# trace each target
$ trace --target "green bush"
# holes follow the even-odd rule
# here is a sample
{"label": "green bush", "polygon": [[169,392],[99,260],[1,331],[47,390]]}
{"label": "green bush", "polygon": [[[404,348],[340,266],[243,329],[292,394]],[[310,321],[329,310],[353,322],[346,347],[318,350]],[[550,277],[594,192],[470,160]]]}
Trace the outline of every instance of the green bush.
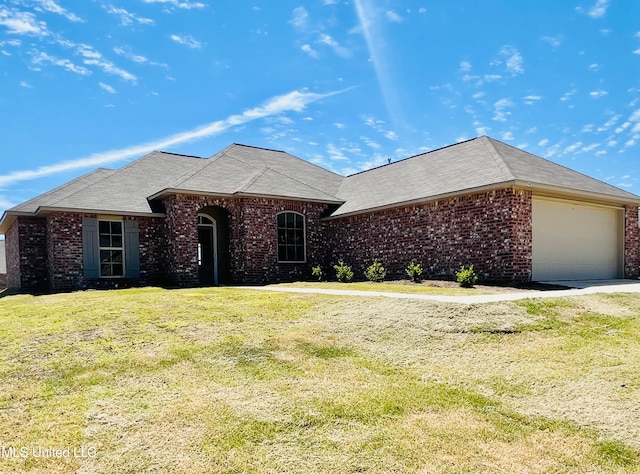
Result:
{"label": "green bush", "polygon": [[478,277],[473,268],[473,265],[470,265],[469,268],[461,267],[460,271],[456,273],[457,282],[459,283],[460,287],[467,288],[472,288],[478,280]]}
{"label": "green bush", "polygon": [[353,278],[354,274],[350,266],[346,265],[341,259],[336,266],[334,264],[334,268],[336,271],[336,276],[339,282],[346,283],[350,282]]}
{"label": "green bush", "polygon": [[411,280],[415,283],[420,283],[422,280],[422,275],[423,271],[421,265],[417,264],[412,261],[408,266],[405,271]]}
{"label": "green bush", "polygon": [[324,273],[320,265],[317,265],[313,267],[311,272],[313,277],[317,279],[318,281],[322,281],[323,277],[324,277]]}
{"label": "green bush", "polygon": [[367,279],[373,282],[382,282],[386,276],[386,271],[383,265],[376,258],[373,262],[365,271],[365,275]]}

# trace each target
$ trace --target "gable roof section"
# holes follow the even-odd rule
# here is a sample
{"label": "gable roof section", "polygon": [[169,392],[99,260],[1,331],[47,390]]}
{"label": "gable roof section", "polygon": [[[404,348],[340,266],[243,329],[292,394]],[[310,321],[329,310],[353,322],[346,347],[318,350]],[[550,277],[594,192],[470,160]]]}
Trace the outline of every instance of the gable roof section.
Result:
{"label": "gable roof section", "polygon": [[516,185],[541,189],[556,189],[566,194],[598,196],[605,200],[640,203],[638,196],[496,140],[483,136],[346,177],[337,195],[346,202],[330,216],[337,217],[415,202],[462,194],[478,190]]}
{"label": "gable roof section", "polygon": [[343,177],[283,152],[234,144],[205,161],[204,165],[192,171],[150,197],[154,199],[164,194],[176,192],[186,192],[228,195],[254,195],[311,200],[334,203],[342,202],[334,195]]}

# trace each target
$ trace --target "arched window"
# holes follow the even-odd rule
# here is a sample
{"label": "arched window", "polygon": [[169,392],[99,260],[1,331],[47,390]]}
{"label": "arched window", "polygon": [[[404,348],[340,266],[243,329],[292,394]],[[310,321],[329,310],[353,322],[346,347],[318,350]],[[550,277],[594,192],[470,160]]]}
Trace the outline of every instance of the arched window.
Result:
{"label": "arched window", "polygon": [[306,262],[305,242],[306,238],[305,233],[305,219],[304,215],[296,212],[282,212],[277,215],[278,256],[278,262]]}

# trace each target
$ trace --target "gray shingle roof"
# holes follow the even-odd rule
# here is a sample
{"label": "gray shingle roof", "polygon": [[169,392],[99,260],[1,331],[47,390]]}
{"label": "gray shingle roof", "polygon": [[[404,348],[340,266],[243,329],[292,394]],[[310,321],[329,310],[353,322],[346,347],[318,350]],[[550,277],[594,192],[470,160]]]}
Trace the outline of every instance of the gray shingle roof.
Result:
{"label": "gray shingle roof", "polygon": [[239,145],[233,145],[206,160],[204,164],[170,185],[167,189],[217,194],[243,194],[264,195],[333,202],[339,202],[335,194],[343,177],[283,152]]}
{"label": "gray shingle roof", "polygon": [[386,165],[345,178],[337,195],[346,202],[333,213],[333,217],[451,194],[461,194],[468,190],[503,184],[519,184],[534,187],[557,187],[567,192],[596,194],[618,201],[638,202],[640,197],[516,148],[483,136]]}
{"label": "gray shingle roof", "polygon": [[617,202],[631,202],[640,204],[640,197],[488,137],[481,137],[349,176],[344,177],[283,152],[235,144],[207,159],[156,151],[118,170],[99,169],[9,210],[0,222],[0,230],[7,230],[7,216],[36,213],[40,209],[67,209],[142,215],[152,213],[150,200],[165,193],[186,192],[229,195],[261,195],[342,204],[331,216],[336,217],[417,201],[464,193],[482,188],[518,185],[534,189],[553,188],[570,195],[586,194]]}

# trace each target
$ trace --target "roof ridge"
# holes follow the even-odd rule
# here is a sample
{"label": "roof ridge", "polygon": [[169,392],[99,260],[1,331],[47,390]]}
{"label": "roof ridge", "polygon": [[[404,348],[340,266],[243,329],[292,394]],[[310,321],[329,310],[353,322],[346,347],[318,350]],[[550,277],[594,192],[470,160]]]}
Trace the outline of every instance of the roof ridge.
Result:
{"label": "roof ridge", "polygon": [[[186,181],[192,177],[198,172],[208,167],[220,159],[224,155],[224,151],[221,152],[207,159],[202,159],[204,163],[196,165],[191,168],[178,178],[171,185],[172,188],[176,188]],[[187,155],[180,155],[183,156],[189,156]]]}
{"label": "roof ridge", "polygon": [[[257,168],[257,171],[251,176],[244,181],[234,192],[242,192],[247,189],[261,176],[270,168],[264,167],[262,168]],[[235,158],[229,157],[233,159]]]}
{"label": "roof ridge", "polygon": [[337,196],[331,195],[317,188],[286,174],[280,172],[272,168],[266,167],[260,174],[261,177],[266,171],[271,171],[277,174],[285,177],[291,180],[301,184],[322,194],[333,199],[342,200]]}
{"label": "roof ridge", "polygon": [[[549,163],[562,168],[570,172],[578,174],[590,180],[599,182],[605,185],[617,190],[633,196],[637,196],[635,194],[630,192],[597,178],[593,177],[564,165],[540,156],[525,150],[508,144],[496,139],[490,138],[495,142],[499,143],[505,146],[513,148],[519,152],[527,154],[536,159],[542,160]],[[519,177],[514,175],[514,179],[522,179]]]}
{"label": "roof ridge", "polygon": [[516,179],[516,177],[509,165],[505,161],[501,155],[495,147],[494,143],[492,138],[485,135],[478,138],[484,143],[489,152],[500,167],[507,171],[508,176],[512,179]]}
{"label": "roof ridge", "polygon": [[416,158],[449,148],[457,146],[478,139],[479,137],[469,139],[465,140],[452,144],[451,144],[421,153],[416,154],[405,158],[387,163],[365,170],[360,171],[347,176],[344,178],[348,178],[365,173],[393,165],[404,162],[408,160]]}
{"label": "roof ridge", "polygon": [[[312,166],[340,178],[345,178],[345,177],[335,172],[316,164],[285,151],[270,149],[262,147],[258,147],[247,145],[234,143],[228,147],[224,150],[225,152],[230,149],[234,146],[240,146],[248,148],[251,148],[278,153],[282,153],[290,157],[303,162],[310,166]],[[249,164],[239,158],[235,158],[244,163]]]}

